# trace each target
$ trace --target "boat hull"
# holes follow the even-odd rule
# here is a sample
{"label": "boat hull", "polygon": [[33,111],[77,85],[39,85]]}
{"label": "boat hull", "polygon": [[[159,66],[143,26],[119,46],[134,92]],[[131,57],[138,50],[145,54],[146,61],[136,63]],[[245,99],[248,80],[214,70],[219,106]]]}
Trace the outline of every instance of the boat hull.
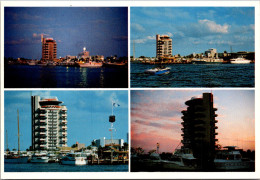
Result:
{"label": "boat hull", "polygon": [[64,159],[61,160],[61,164],[66,165],[86,165],[87,163],[86,159],[82,157],[74,160]]}
{"label": "boat hull", "polygon": [[27,163],[29,158],[30,157],[19,157],[17,158],[6,158],[4,159],[4,163],[9,163],[20,164]]}
{"label": "boat hull", "polygon": [[158,75],[168,73],[170,72],[170,68],[166,68],[162,69],[158,68],[153,68],[155,69],[149,69],[144,72],[147,74],[151,74]]}
{"label": "boat hull", "polygon": [[48,160],[50,159],[46,158],[32,158],[30,162],[33,163],[48,163]]}
{"label": "boat hull", "polygon": [[103,63],[97,63],[91,62],[93,63],[84,63],[78,65],[81,67],[102,67],[103,65]]}
{"label": "boat hull", "polygon": [[192,171],[196,170],[196,166],[190,166],[192,165],[188,166],[184,165],[181,163],[173,161],[164,161],[162,162],[162,166],[164,169],[171,170],[181,170]]}
{"label": "boat hull", "polygon": [[238,61],[230,61],[231,64],[250,64],[251,61],[249,60],[242,60]]}
{"label": "boat hull", "polygon": [[214,161],[216,169],[217,170],[237,170],[250,169],[251,165],[249,161],[245,161],[229,160],[216,160]]}

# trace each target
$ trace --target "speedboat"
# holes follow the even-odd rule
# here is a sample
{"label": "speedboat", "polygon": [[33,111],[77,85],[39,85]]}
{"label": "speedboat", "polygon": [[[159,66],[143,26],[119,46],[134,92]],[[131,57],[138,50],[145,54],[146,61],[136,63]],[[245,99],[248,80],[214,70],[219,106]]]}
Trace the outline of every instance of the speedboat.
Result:
{"label": "speedboat", "polygon": [[230,63],[233,64],[248,64],[252,61],[247,59],[246,59],[242,57],[237,57],[239,58],[230,59]]}
{"label": "speedboat", "polygon": [[61,159],[61,164],[66,165],[86,165],[87,163],[87,159],[86,154],[79,152],[75,152],[77,153],[69,153]]}
{"label": "speedboat", "polygon": [[32,155],[31,160],[30,162],[33,163],[48,163],[49,159],[49,158],[46,153],[36,153]]}
{"label": "speedboat", "polygon": [[170,68],[168,67],[163,68],[159,67],[156,68],[150,69],[149,69],[145,71],[145,73],[150,74],[159,75],[160,74],[164,74],[170,72]]}

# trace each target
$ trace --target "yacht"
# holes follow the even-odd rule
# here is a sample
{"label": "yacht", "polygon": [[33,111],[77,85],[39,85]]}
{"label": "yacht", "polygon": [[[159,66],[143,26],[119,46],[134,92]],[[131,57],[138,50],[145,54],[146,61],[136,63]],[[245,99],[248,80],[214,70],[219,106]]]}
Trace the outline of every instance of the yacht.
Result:
{"label": "yacht", "polygon": [[87,157],[85,153],[77,152],[75,153],[69,153],[61,159],[61,164],[66,165],[86,165],[88,161],[87,162]]}
{"label": "yacht", "polygon": [[242,57],[237,57],[239,58],[230,59],[230,63],[233,64],[248,64],[252,61],[250,60],[248,60]]}
{"label": "yacht", "polygon": [[102,62],[90,61],[88,62],[78,62],[78,66],[81,67],[102,67],[103,65],[103,63]]}
{"label": "yacht", "polygon": [[38,153],[36,153],[32,155],[31,160],[30,162],[33,163],[48,163],[49,159],[49,158],[46,153],[42,152]]}
{"label": "yacht", "polygon": [[176,149],[172,157],[168,160],[164,160],[162,161],[162,165],[164,169],[175,170],[181,170],[192,171],[197,169],[197,160],[198,159],[194,158],[192,151],[189,149]]}
{"label": "yacht", "polygon": [[235,149],[236,146],[224,146],[225,150],[221,150],[216,153],[216,157],[214,161],[216,169],[219,170],[236,170],[249,169],[254,162],[249,160],[243,159],[242,158],[242,157],[239,150]]}

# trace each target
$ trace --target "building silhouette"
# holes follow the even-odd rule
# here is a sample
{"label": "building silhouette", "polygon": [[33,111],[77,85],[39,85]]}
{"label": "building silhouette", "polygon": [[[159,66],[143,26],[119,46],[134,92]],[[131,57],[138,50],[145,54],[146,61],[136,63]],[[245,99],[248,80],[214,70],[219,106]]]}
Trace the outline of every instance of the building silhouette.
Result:
{"label": "building silhouette", "polygon": [[157,33],[156,38],[156,56],[157,58],[162,57],[168,57],[172,56],[172,39],[167,35],[158,35]]}
{"label": "building silhouette", "polygon": [[42,48],[42,60],[46,61],[53,60],[57,58],[57,44],[55,40],[52,39],[54,38],[44,38],[42,34],[41,36]]}
{"label": "building silhouette", "polygon": [[183,117],[182,115],[183,122],[181,123],[183,126],[182,130],[183,132],[182,136],[183,136],[182,144],[183,144],[182,148],[191,149],[195,158],[199,159],[199,165],[204,169],[208,169],[213,167],[213,164],[215,155],[216,141],[217,141],[216,136],[217,135],[216,130],[219,127],[215,126],[218,121],[214,118],[218,117],[215,113],[217,109],[213,106],[213,93],[203,93],[202,98],[194,98],[194,97],[184,103],[188,106],[187,110],[182,111]]}
{"label": "building silhouette", "polygon": [[32,122],[32,150],[54,150],[58,147],[67,147],[67,109],[65,105],[60,105],[64,102],[59,101],[57,97],[51,98],[40,98],[40,96],[31,96]]}

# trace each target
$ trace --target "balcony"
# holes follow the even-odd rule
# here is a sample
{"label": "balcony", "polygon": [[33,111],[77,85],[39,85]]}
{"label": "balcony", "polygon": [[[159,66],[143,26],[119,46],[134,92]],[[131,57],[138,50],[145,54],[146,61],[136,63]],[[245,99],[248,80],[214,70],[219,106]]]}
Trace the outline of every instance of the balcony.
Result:
{"label": "balcony", "polygon": [[40,132],[40,135],[46,135],[46,132]]}
{"label": "balcony", "polygon": [[45,145],[41,144],[40,147],[48,147]]}

